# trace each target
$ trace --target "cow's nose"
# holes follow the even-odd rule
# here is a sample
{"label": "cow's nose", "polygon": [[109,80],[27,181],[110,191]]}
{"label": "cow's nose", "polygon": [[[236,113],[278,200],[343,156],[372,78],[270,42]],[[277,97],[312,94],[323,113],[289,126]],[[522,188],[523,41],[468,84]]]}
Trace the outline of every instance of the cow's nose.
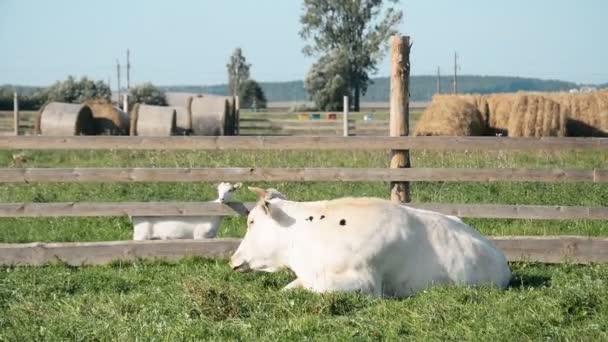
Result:
{"label": "cow's nose", "polygon": [[243,260],[239,257],[235,255],[231,258],[230,263],[231,268],[235,271],[242,272],[244,272],[250,270],[249,264],[245,261]]}

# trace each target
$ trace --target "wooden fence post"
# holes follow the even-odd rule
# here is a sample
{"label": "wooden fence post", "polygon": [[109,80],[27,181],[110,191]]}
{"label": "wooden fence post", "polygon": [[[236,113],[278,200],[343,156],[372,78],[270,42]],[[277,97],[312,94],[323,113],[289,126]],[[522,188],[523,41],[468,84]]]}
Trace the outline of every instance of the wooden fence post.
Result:
{"label": "wooden fence post", "polygon": [[14,92],[14,135],[18,136],[19,134],[19,121],[20,123],[19,114],[19,109],[18,96],[17,92]]}
{"label": "wooden fence post", "polygon": [[123,110],[126,114],[127,113],[129,112],[128,105],[128,93],[125,93],[123,96]]}
{"label": "wooden fence post", "polygon": [[240,135],[240,99],[238,95],[236,96],[235,97],[235,135]]}
{"label": "wooden fence post", "polygon": [[343,99],[343,135],[346,137],[350,136],[349,135],[349,117],[348,119],[349,113],[349,101],[348,96],[344,96]]}
{"label": "wooden fence post", "polygon": [[[409,136],[409,85],[410,63],[409,56],[411,47],[409,36],[393,36],[391,39],[391,68],[390,101],[390,137]],[[392,201],[403,203],[410,202],[410,186],[409,182],[391,182],[390,196]],[[407,168],[411,167],[409,150],[391,150],[390,157],[390,168]]]}

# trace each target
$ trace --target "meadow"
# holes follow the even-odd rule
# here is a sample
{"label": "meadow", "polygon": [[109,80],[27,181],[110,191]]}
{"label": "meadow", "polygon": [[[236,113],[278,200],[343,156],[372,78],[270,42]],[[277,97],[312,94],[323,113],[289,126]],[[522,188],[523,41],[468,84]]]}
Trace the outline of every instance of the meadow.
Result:
{"label": "meadow", "polygon": [[[471,340],[483,339],[501,341],[524,340],[606,340],[608,336],[608,265],[546,265],[530,263],[511,263],[514,274],[510,287],[504,291],[488,288],[434,287],[412,298],[397,300],[371,298],[357,294],[334,294],[316,295],[302,291],[284,292],[278,291],[293,279],[291,272],[242,274],[231,271],[226,261],[190,258],[178,262],[142,261],[101,266],[78,267],[56,264],[40,267],[0,267],[0,341],[53,340],[282,340]],[[25,151],[26,162],[14,161],[12,151],[0,151],[0,167],[387,167],[389,152],[335,151],[262,151],[253,153],[228,151]],[[608,185],[584,183],[513,183],[419,182],[412,185],[413,202],[528,204],[604,206],[608,205]],[[5,184],[0,186],[0,202],[121,201],[207,201],[217,197],[213,183],[121,183],[77,183]],[[411,163],[416,167],[502,168],[509,167],[549,168],[608,168],[608,153],[596,152],[443,152],[413,151]],[[39,241],[93,241],[130,239],[132,227],[127,217],[86,218],[0,218],[0,244]],[[601,221],[583,220],[558,221],[554,220],[464,219],[485,235],[562,235],[607,236],[607,224]],[[276,187],[293,200],[314,200],[348,196],[388,197],[389,184],[382,182],[286,182],[282,183],[249,183],[244,185]],[[224,220],[220,232],[223,237],[242,237],[245,230],[245,218],[229,217]],[[236,200],[251,201],[256,197],[245,189],[236,194]]]}

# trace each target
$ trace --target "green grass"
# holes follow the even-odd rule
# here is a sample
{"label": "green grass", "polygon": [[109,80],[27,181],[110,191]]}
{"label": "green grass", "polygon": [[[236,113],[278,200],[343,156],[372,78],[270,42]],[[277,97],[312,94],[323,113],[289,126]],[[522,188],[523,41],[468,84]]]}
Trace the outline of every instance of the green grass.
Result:
{"label": "green grass", "polygon": [[[62,264],[43,267],[0,267],[0,340],[244,340],[465,340],[514,341],[525,340],[606,340],[608,328],[608,265],[593,266],[513,264],[514,279],[510,288],[504,291],[488,288],[472,289],[452,287],[435,287],[412,298],[400,300],[375,299],[356,294],[317,295],[301,291],[284,293],[278,290],[293,278],[291,273],[263,274],[243,274],[231,272],[225,261],[190,259],[176,263],[141,262],[94,267],[70,267]],[[26,164],[14,165],[11,152],[0,151],[0,167],[227,167],[386,167],[388,153],[376,152],[167,152],[90,151],[46,152],[28,151]],[[608,186],[603,184],[483,183],[413,183],[412,194],[415,202],[593,205],[608,205]],[[213,185],[204,183],[133,184],[13,184],[0,186],[0,202],[115,201],[200,201],[215,198]],[[0,242],[117,240],[130,238],[132,229],[127,218],[0,218]],[[412,152],[412,163],[418,167],[451,167],[608,168],[608,154],[595,152],[531,153],[458,153]],[[608,236],[605,222],[586,220],[564,221],[530,220],[466,219],[485,235],[541,235],[570,234]],[[345,183],[335,182],[255,183],[256,185],[277,187],[294,200],[313,200],[352,195],[387,197],[388,185],[382,182]],[[220,236],[243,236],[244,218],[228,218],[223,221]],[[241,190],[236,199],[247,201],[255,199],[253,194]]]}
{"label": "green grass", "polygon": [[80,268],[63,266],[0,268],[0,340],[15,341],[48,340],[241,340],[246,341],[269,340],[461,340],[513,341],[528,340],[606,340],[608,336],[608,266],[549,266],[529,264],[514,264],[513,268],[515,276],[509,289],[502,291],[490,288],[471,289],[452,287],[438,287],[430,289],[412,298],[399,300],[376,299],[356,294],[333,294],[317,295],[303,291],[289,292],[278,291],[294,277],[286,272],[271,274],[256,273],[244,274],[232,272],[225,262],[191,259],[176,264],[153,262]]}

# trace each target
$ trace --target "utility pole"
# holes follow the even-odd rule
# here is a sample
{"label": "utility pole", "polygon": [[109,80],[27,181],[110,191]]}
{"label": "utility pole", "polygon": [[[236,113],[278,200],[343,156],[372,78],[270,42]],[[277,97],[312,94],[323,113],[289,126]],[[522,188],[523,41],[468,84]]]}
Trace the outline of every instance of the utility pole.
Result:
{"label": "utility pole", "polygon": [[130,89],[130,70],[131,66],[130,61],[130,51],[131,50],[127,49],[126,56],[126,73],[127,89],[127,93]]}
{"label": "utility pole", "polygon": [[456,51],[454,54],[454,67],[453,86],[453,93],[456,94],[457,94],[458,90],[457,82],[457,78],[458,60],[458,55]]}
{"label": "utility pole", "polygon": [[436,94],[440,94],[441,92],[441,81],[440,68],[438,65],[437,70],[436,87]]}
{"label": "utility pole", "polygon": [[118,106],[120,104],[121,96],[120,77],[120,66],[118,58],[116,61],[117,69],[117,102]]}

